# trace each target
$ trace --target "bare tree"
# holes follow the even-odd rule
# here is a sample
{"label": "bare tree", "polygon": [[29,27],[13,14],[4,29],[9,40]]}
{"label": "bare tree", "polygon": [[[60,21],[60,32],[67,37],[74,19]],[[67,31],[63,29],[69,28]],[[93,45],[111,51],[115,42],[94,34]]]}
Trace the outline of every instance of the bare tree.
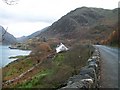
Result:
{"label": "bare tree", "polygon": [[1,0],[4,2],[9,5],[14,5],[19,3],[16,3],[20,0]]}

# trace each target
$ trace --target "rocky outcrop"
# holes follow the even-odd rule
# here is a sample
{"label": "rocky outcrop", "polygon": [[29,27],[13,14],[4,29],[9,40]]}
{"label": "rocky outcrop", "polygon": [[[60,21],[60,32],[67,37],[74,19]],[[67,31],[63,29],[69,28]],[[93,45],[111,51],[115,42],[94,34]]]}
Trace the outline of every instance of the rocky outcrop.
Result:
{"label": "rocky outcrop", "polygon": [[67,84],[64,88],[63,86],[61,89],[58,90],[63,90],[67,88],[98,88],[99,87],[100,73],[100,53],[98,49],[97,50],[97,47],[95,51],[91,57],[91,58],[88,59],[87,64],[86,66],[81,69],[79,74],[78,75],[74,75],[74,76],[69,78],[67,82]]}

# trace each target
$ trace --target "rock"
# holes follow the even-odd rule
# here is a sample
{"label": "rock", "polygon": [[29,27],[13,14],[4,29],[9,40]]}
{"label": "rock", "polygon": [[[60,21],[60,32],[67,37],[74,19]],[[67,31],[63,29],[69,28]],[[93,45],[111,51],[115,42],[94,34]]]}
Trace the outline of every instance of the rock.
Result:
{"label": "rock", "polygon": [[91,78],[88,74],[84,74],[86,75],[75,75],[68,80],[67,86],[64,87],[59,90],[63,90],[67,88],[90,88],[92,86],[93,82],[92,76]]}
{"label": "rock", "polygon": [[94,88],[98,87],[98,85],[99,81],[97,80],[100,80],[99,72],[100,74],[99,70],[100,66],[99,67],[100,59],[100,54],[98,50],[95,50],[94,54],[93,55],[89,60],[88,58],[87,64],[88,65],[82,68],[81,69],[79,74],[78,75],[74,75],[74,76],[69,78],[68,81],[67,86],[64,87],[58,90],[66,90],[68,87],[68,90],[75,88],[79,90],[80,88],[82,88],[80,89],[85,88],[83,89],[88,88],[86,89],[90,88]]}
{"label": "rock", "polygon": [[87,67],[83,67],[80,71],[80,75],[84,75],[83,76],[86,74],[87,74],[94,79],[96,76],[95,69],[91,68],[90,69],[87,65]]}
{"label": "rock", "polygon": [[77,82],[83,79],[92,79],[92,77],[87,74],[83,75],[74,75],[74,76],[69,78],[68,81],[67,85]]}

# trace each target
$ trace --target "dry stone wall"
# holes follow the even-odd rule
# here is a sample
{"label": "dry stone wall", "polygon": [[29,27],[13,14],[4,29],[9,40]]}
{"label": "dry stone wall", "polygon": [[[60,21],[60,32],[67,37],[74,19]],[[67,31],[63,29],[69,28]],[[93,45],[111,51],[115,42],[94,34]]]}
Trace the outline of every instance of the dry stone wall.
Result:
{"label": "dry stone wall", "polygon": [[78,75],[74,75],[74,76],[69,78],[67,82],[67,84],[64,88],[63,86],[61,89],[58,90],[63,90],[69,88],[98,88],[99,87],[100,75],[100,53],[98,49],[99,48],[96,48],[92,56],[89,58],[85,67],[81,68],[80,73]]}

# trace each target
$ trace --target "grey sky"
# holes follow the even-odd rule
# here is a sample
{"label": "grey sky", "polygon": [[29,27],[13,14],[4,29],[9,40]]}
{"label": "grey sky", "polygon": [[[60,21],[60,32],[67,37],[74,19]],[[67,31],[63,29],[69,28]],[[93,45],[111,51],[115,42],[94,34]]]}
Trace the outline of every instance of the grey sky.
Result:
{"label": "grey sky", "polygon": [[4,28],[8,27],[8,32],[9,32],[15,36],[18,37],[25,35],[28,35],[34,32],[52,24],[52,23],[56,21],[61,17],[72,10],[76,9],[76,8],[84,6],[91,7],[95,7],[109,9],[113,9],[118,7],[118,1],[120,0],[19,0],[18,4],[14,5],[11,6],[6,4],[1,0],[0,1],[0,26],[1,24]]}

